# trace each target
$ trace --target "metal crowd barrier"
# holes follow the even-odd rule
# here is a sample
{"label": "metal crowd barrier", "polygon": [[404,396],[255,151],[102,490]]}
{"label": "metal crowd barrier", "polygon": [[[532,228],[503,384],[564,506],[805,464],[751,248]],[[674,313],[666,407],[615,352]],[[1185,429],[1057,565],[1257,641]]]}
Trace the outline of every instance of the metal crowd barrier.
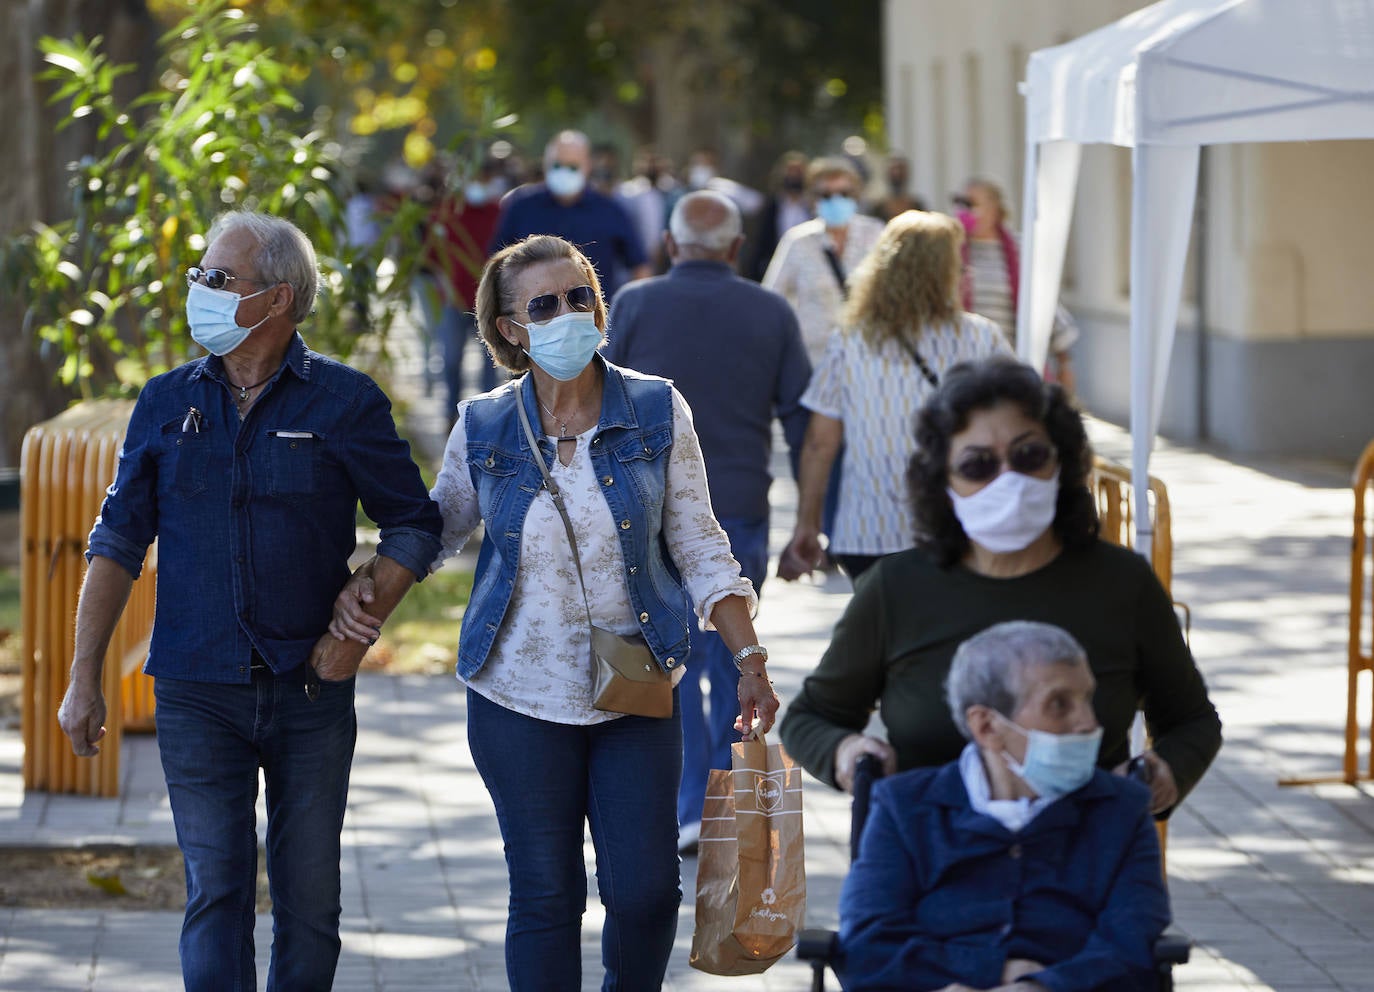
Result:
{"label": "metal crowd barrier", "polygon": [[74,622],[78,596],[86,566],[84,555],[88,534],[98,514],[105,490],[113,481],[125,430],[134,405],[132,400],[99,400],[80,403],[54,418],[32,427],[24,437],[21,460],[21,580],[23,781],[25,789],[105,796],[118,795],[120,751],[124,731],[152,730],[153,700],[152,679],[141,673],[153,621],[156,587],[156,545],[149,552],[142,578],[135,584],[107,652],[103,681],[107,707],[106,734],[97,757],[77,759],[57,722],[57,710],[66,690],[74,643]]}

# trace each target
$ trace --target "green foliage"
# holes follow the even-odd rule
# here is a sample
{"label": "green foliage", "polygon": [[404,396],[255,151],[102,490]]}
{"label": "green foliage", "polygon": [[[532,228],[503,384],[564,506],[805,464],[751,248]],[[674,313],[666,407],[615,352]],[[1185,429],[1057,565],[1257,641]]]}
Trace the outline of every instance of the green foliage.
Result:
{"label": "green foliage", "polygon": [[27,304],[27,327],[67,357],[60,378],[86,396],[136,389],[149,376],[185,362],[193,347],[184,316],[184,270],[199,261],[211,220],[227,209],[254,209],[293,220],[316,246],[323,278],[317,311],[307,330],[313,347],[346,357],[357,339],[353,303],[368,305],[384,329],[405,301],[415,250],[397,251],[398,263],[383,265],[381,253],[389,242],[404,249],[419,237],[421,206],[404,204],[390,217],[387,237],[362,252],[347,245],[340,192],[346,184],[338,145],[314,128],[293,93],[299,51],[284,59],[258,39],[256,24],[225,0],[202,2],[160,40],[163,65],[154,87],[122,107],[114,96],[114,80],[132,67],[112,65],[101,52],[101,39],[42,39],[46,69],[40,76],[56,85],[54,101],[70,106],[60,126],[94,125],[103,151],[72,165],[73,217],[53,225],[41,224],[3,246],[2,272],[7,284]]}

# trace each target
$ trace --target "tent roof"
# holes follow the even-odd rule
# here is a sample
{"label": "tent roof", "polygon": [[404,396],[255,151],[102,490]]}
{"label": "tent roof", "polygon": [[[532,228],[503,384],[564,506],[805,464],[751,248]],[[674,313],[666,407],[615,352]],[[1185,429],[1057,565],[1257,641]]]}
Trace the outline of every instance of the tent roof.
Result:
{"label": "tent roof", "polygon": [[1364,138],[1374,136],[1374,0],[1163,0],[1072,42],[1032,53],[1027,70],[1028,136],[1036,142],[1063,140],[1086,143],[1199,145],[1211,143]]}

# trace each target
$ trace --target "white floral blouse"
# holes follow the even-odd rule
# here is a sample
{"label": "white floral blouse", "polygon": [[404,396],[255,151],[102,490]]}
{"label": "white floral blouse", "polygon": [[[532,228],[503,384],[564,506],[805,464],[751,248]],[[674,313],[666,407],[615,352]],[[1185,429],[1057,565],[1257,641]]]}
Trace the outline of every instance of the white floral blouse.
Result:
{"label": "white floral blouse", "polygon": [[[546,489],[540,488],[525,518],[516,581],[510,604],[484,667],[466,683],[489,700],[524,715],[557,723],[587,725],[618,717],[592,707],[592,671],[587,609],[563,522]],[[674,438],[666,470],[663,525],[667,546],[695,605],[702,630],[713,630],[708,618],[717,601],[733,595],[746,596],[752,614],[758,605],[755,591],[731,553],[729,540],[712,513],[704,463],[687,402],[673,389]],[[549,470],[563,494],[578,543],[592,622],[623,635],[640,631],[629,600],[623,556],[615,524],[589,458],[595,426],[577,437],[570,465],[555,459]],[[458,406],[456,423],[446,445],[443,465],[430,495],[440,506],[444,522],[443,546],[433,568],[460,550],[482,518],[466,460],[466,401]]]}

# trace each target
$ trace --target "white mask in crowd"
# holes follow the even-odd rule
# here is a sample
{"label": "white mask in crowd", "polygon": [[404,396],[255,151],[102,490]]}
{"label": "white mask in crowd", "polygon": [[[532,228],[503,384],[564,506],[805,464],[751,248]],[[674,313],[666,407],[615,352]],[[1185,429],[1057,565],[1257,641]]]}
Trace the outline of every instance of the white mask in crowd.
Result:
{"label": "white mask in crowd", "polygon": [[559,164],[555,164],[547,170],[545,180],[547,188],[555,197],[568,198],[580,195],[585,187],[586,177],[580,170]]}
{"label": "white mask in crowd", "polygon": [[1054,519],[1059,486],[1059,472],[1057,468],[1050,479],[1042,479],[1011,470],[1004,471],[980,490],[968,496],[961,496],[952,489],[947,490],[956,516],[970,540],[994,553],[1008,553],[1022,550],[1049,528]]}
{"label": "white mask in crowd", "polygon": [[701,189],[707,187],[716,174],[714,169],[709,165],[700,164],[689,167],[688,178],[689,185],[695,189]]}
{"label": "white mask in crowd", "polygon": [[493,200],[493,192],[488,185],[477,181],[473,181],[466,184],[463,191],[464,202],[469,205],[476,206],[482,206]]}
{"label": "white mask in crowd", "polygon": [[270,286],[258,292],[242,296],[227,290],[216,290],[198,282],[189,285],[186,303],[186,312],[192,338],[209,352],[217,356],[224,356],[239,347],[250,333],[269,319],[270,313],[251,327],[243,327],[237,323],[236,314],[239,303],[270,291],[276,286]]}

